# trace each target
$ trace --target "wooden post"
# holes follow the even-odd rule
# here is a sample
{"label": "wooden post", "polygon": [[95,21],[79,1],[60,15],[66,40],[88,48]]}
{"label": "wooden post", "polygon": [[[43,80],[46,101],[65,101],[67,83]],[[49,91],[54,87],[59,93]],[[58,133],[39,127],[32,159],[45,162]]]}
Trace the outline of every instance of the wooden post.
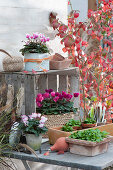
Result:
{"label": "wooden post", "polygon": [[19,89],[20,91],[21,85],[21,78],[22,76],[18,74],[13,74],[12,80],[14,87],[14,101],[13,106],[16,113],[17,103],[17,96],[20,92]]}
{"label": "wooden post", "polygon": [[40,76],[37,82],[38,82],[37,85],[36,89],[37,88],[38,89],[38,93],[44,93],[46,91],[44,90],[48,88],[47,79],[47,75],[45,73],[44,75],[40,75]]}
{"label": "wooden post", "polygon": [[88,0],[88,9],[97,10],[97,7],[96,0]]}
{"label": "wooden post", "polygon": [[68,76],[66,75],[59,75],[59,90],[57,91],[61,92],[64,91],[68,92]]}
{"label": "wooden post", "polygon": [[54,89],[52,90],[57,91],[57,75],[55,75],[49,74],[48,77],[48,89]]}
{"label": "wooden post", "polygon": [[25,93],[25,114],[28,115],[32,113],[35,113],[36,111],[36,101],[35,103],[36,97],[36,93],[35,92],[36,88],[35,79],[35,75],[25,75],[25,81],[24,85]]}

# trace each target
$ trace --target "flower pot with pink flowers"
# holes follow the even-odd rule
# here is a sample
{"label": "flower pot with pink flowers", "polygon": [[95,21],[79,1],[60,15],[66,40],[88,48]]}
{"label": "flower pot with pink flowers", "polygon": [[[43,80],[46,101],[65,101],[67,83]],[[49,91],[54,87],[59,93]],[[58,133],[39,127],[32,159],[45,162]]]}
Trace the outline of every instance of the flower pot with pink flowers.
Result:
{"label": "flower pot with pink flowers", "polygon": [[41,33],[34,33],[33,35],[27,34],[26,33],[27,42],[26,40],[24,46],[21,50],[20,48],[20,51],[24,57],[25,66],[25,70],[28,71],[34,71],[32,70],[38,71],[42,71],[49,70],[49,58],[50,60],[49,54],[49,50],[46,44],[46,42],[48,42],[50,40],[49,37],[45,37],[45,35]]}
{"label": "flower pot with pink flowers", "polygon": [[31,147],[32,149],[36,150],[40,149],[42,140],[42,134],[46,132],[47,130],[46,126],[45,125],[46,120],[47,122],[47,118],[43,116],[39,113],[33,113],[30,115],[22,115],[22,120],[19,125],[19,129],[25,134],[26,138],[27,145]]}
{"label": "flower pot with pink flowers", "polygon": [[37,94],[36,100],[37,108],[37,113],[41,113],[43,115],[48,119],[45,125],[49,128],[52,127],[58,127],[63,125],[71,119],[74,118],[74,114],[76,114],[77,110],[77,108],[74,108],[73,98],[76,97],[78,97],[79,93],[75,93],[72,95],[63,91],[61,93],[53,91],[52,89],[47,90],[46,88],[45,93],[42,94],[42,93]]}

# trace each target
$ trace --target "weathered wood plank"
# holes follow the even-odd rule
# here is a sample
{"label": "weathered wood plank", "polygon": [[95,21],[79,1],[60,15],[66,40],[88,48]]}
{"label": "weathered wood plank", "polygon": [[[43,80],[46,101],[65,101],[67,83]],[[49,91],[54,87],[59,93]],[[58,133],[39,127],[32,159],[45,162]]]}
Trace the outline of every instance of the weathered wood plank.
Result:
{"label": "weathered wood plank", "polygon": [[22,86],[22,81],[23,77],[20,75],[18,75],[14,74],[13,77],[13,81],[12,79],[14,86],[14,101],[13,105],[15,112],[15,113],[20,114],[22,114],[26,111],[23,110],[24,98],[24,90]]}
{"label": "weathered wood plank", "polygon": [[59,75],[59,87],[58,91],[61,92],[63,91],[68,92],[68,76],[66,75]]}
{"label": "weathered wood plank", "polygon": [[38,84],[36,88],[37,90],[38,88],[38,93],[44,93],[46,88],[47,90],[48,88],[48,86],[47,75],[40,75],[39,79],[38,80]]}
{"label": "weathered wood plank", "polygon": [[36,87],[35,80],[35,76],[33,75],[25,75],[25,81],[24,85],[25,91],[25,114],[28,115],[34,112],[35,114],[36,110],[36,102],[35,101],[36,95],[35,91]]}
{"label": "weathered wood plank", "polygon": [[51,75],[53,74],[49,75],[48,76],[48,89],[54,89],[52,90],[56,91],[58,90],[57,83],[57,75]]}
{"label": "weathered wood plank", "polygon": [[97,10],[97,7],[96,0],[88,0],[88,9]]}
{"label": "weathered wood plank", "polygon": [[9,112],[11,112],[13,108],[14,94],[14,85],[12,79],[13,75],[11,74],[5,74],[5,78],[7,89],[5,96],[6,94],[5,98],[6,96],[6,103],[5,104],[7,109],[5,109]]}
{"label": "weathered wood plank", "polygon": [[[77,67],[72,67],[62,70],[49,70],[46,72],[38,72],[34,75],[39,75],[44,74],[51,75],[49,74],[54,75],[73,75],[78,76],[79,72],[79,68]],[[25,74],[25,73],[23,72],[14,72],[14,74],[20,74],[25,75]],[[31,72],[30,72],[26,73],[26,74],[27,75],[33,75],[33,73]],[[10,74],[9,72],[8,72],[2,72],[2,74],[7,74],[5,73]]]}

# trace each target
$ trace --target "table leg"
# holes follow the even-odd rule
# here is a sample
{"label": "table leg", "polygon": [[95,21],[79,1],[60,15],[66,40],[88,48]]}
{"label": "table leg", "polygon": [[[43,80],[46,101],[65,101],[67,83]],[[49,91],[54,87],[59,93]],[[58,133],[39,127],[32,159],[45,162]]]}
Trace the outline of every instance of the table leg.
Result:
{"label": "table leg", "polygon": [[30,166],[28,164],[25,160],[21,160],[26,170],[31,170]]}

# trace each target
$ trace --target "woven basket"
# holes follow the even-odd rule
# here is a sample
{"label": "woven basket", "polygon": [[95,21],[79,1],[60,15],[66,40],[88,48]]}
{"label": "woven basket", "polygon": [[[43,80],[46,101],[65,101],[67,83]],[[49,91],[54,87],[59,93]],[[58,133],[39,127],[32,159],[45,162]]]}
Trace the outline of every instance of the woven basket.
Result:
{"label": "woven basket", "polygon": [[0,52],[2,52],[8,55],[3,59],[3,67],[4,71],[10,72],[21,71],[22,71],[24,65],[23,62],[23,58],[22,57],[18,57],[12,56],[4,50],[0,49]]}
{"label": "woven basket", "polygon": [[[69,112],[71,113],[68,113],[60,115],[43,115],[48,119],[45,124],[45,125],[47,128],[56,127],[60,127],[70,120],[71,119],[75,118],[74,117],[74,113],[73,112]],[[48,134],[47,133],[42,136],[44,137],[48,137]]]}

